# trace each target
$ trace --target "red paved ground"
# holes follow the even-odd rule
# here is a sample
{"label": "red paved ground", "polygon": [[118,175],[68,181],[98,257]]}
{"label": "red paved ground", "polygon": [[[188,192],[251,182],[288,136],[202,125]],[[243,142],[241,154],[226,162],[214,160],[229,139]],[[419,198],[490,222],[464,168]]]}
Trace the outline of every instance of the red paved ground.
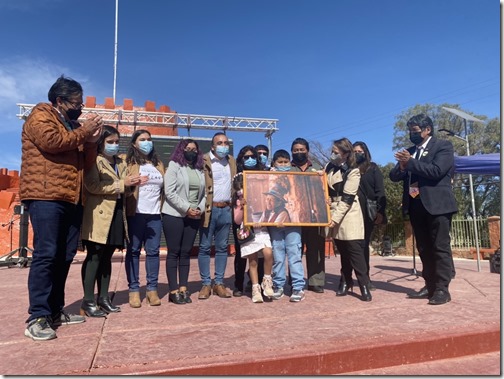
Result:
{"label": "red paved ground", "polygon": [[[335,297],[340,268],[339,257],[327,259],[327,286],[324,294],[308,292],[304,301],[294,304],[286,296],[279,301],[253,304],[249,297],[222,299],[214,296],[201,302],[194,293],[192,305],[177,305],[167,302],[167,286],[163,255],[160,276],[160,293],[163,303],[158,307],[151,307],[143,303],[140,309],[129,308],[126,281],[123,264],[123,254],[115,253],[111,290],[115,292],[114,303],[122,305],[122,312],[98,319],[89,319],[83,324],[59,327],[57,340],[36,343],[23,335],[28,303],[26,284],[29,268],[0,268],[0,315],[3,326],[0,330],[0,375],[116,375],[120,374],[201,375],[328,375],[332,374],[401,375],[501,375],[500,354],[500,275],[491,273],[487,261],[482,261],[482,272],[477,272],[476,262],[471,260],[455,260],[457,275],[451,286],[452,302],[441,306],[429,306],[426,300],[413,300],[404,298],[408,291],[422,287],[422,279],[411,274],[411,257],[371,257],[371,276],[377,288],[370,303],[362,302],[355,296]],[[79,254],[70,271],[66,298],[69,310],[77,314],[82,296],[80,271],[83,255]],[[192,259],[189,290],[195,293],[199,290],[198,260]],[[226,273],[226,285],[233,287],[233,264],[230,256]],[[142,285],[146,283],[142,263]],[[142,286],[142,300],[146,292]]]}

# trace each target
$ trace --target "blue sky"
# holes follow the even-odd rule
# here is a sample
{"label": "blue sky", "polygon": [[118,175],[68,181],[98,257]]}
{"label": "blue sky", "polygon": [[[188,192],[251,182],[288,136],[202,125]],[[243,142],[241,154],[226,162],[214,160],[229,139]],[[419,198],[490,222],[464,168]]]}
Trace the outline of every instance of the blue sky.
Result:
{"label": "blue sky", "polygon": [[[396,115],[416,104],[459,104],[465,111],[494,118],[500,116],[500,2],[495,0],[216,0],[119,0],[119,23],[116,103],[121,105],[124,98],[133,99],[135,105],[143,105],[146,100],[154,101],[157,106],[165,104],[180,113],[278,119],[279,131],[273,135],[273,149],[289,149],[292,141],[296,136],[318,141],[329,148],[332,140],[343,137],[367,142],[374,159],[381,164],[394,161],[392,148],[393,130]],[[95,96],[99,104],[113,94],[115,0],[0,0],[0,167],[19,170],[21,153],[20,140],[22,121],[17,118],[17,103],[35,103],[47,100],[47,90],[62,73],[83,84],[85,96]],[[262,133],[230,132],[236,147],[267,142]],[[214,132],[192,131],[193,136],[210,137]]]}

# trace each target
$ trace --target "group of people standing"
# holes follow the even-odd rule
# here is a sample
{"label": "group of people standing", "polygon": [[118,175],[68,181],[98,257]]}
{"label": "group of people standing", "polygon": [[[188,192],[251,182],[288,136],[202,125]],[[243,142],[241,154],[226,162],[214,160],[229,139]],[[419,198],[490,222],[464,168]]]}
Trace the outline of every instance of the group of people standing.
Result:
{"label": "group of people standing", "polygon": [[[120,307],[113,304],[109,292],[113,252],[126,246],[125,267],[129,290],[129,306],[141,308],[140,283],[140,252],[145,249],[146,303],[154,307],[161,304],[158,292],[161,232],[165,237],[167,246],[166,271],[169,288],[168,301],[180,305],[192,303],[188,287],[191,251],[199,230],[198,266],[202,285],[197,299],[208,299],[212,294],[224,298],[243,295],[247,262],[253,303],[263,302],[263,296],[273,299],[283,298],[285,282],[289,281],[292,288],[290,302],[298,302],[304,299],[305,278],[302,257],[305,250],[309,291],[324,293],[325,277],[325,238],[333,238],[341,257],[341,280],[336,295],[343,296],[353,289],[352,270],[356,274],[363,301],[370,301],[373,287],[369,277],[369,242],[374,225],[384,222],[386,203],[381,172],[373,162],[365,142],[352,144],[346,137],[333,142],[330,161],[324,168],[310,161],[308,141],[300,137],[293,141],[290,154],[285,150],[276,150],[268,167],[269,149],[263,145],[243,147],[235,158],[230,154],[228,136],[219,132],[213,136],[210,151],[204,155],[195,139],[183,139],[178,143],[166,168],[156,152],[149,131],[137,130],[133,133],[126,154],[119,154],[119,130],[109,125],[105,125],[99,116],[91,116],[81,123],[77,121],[83,107],[83,90],[78,82],[62,76],[53,84],[48,95],[50,104],[41,103],[35,106],[23,127],[20,197],[30,216],[34,234],[34,249],[28,282],[30,306],[25,335],[35,340],[48,340],[56,337],[55,327],[84,322],[86,317],[103,317],[110,313],[120,312]],[[282,194],[272,190],[265,194],[269,205],[261,217],[261,221],[276,222],[275,226],[255,228],[252,238],[240,244],[236,234],[243,232],[243,209],[246,203],[243,193],[243,174],[245,170],[312,171],[327,175],[331,223],[328,227],[282,225],[290,221]],[[84,294],[79,316],[64,311],[64,289],[70,266],[76,253],[80,237],[87,252],[81,271]],[[223,283],[228,257],[228,238],[231,227],[235,236],[235,287],[232,295]],[[379,205],[375,219],[367,219],[367,199],[375,199]],[[213,280],[210,268],[212,244],[215,251]],[[428,281],[430,294],[436,289]],[[285,260],[290,274],[287,279]],[[99,293],[95,299],[95,285]]]}

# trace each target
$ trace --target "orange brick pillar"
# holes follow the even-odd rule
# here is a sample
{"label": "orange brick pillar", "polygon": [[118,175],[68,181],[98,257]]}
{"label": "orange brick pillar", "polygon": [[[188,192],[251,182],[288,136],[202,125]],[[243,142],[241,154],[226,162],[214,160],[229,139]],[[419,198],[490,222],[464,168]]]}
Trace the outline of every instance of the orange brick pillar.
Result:
{"label": "orange brick pillar", "polygon": [[493,251],[494,250],[500,247],[500,216],[491,216],[489,217],[488,218],[489,236],[490,242],[490,247]]}

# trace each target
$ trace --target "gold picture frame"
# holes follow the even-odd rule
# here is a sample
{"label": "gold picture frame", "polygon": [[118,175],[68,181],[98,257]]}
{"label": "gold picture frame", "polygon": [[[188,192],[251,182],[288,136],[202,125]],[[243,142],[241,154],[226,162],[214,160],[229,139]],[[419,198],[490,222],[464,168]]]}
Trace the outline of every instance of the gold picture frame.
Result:
{"label": "gold picture frame", "polygon": [[327,177],[325,173],[321,175],[317,172],[291,172],[269,171],[248,171],[243,171],[245,205],[244,210],[244,225],[260,224],[262,226],[328,226],[330,222],[330,209],[326,201],[328,194]]}

